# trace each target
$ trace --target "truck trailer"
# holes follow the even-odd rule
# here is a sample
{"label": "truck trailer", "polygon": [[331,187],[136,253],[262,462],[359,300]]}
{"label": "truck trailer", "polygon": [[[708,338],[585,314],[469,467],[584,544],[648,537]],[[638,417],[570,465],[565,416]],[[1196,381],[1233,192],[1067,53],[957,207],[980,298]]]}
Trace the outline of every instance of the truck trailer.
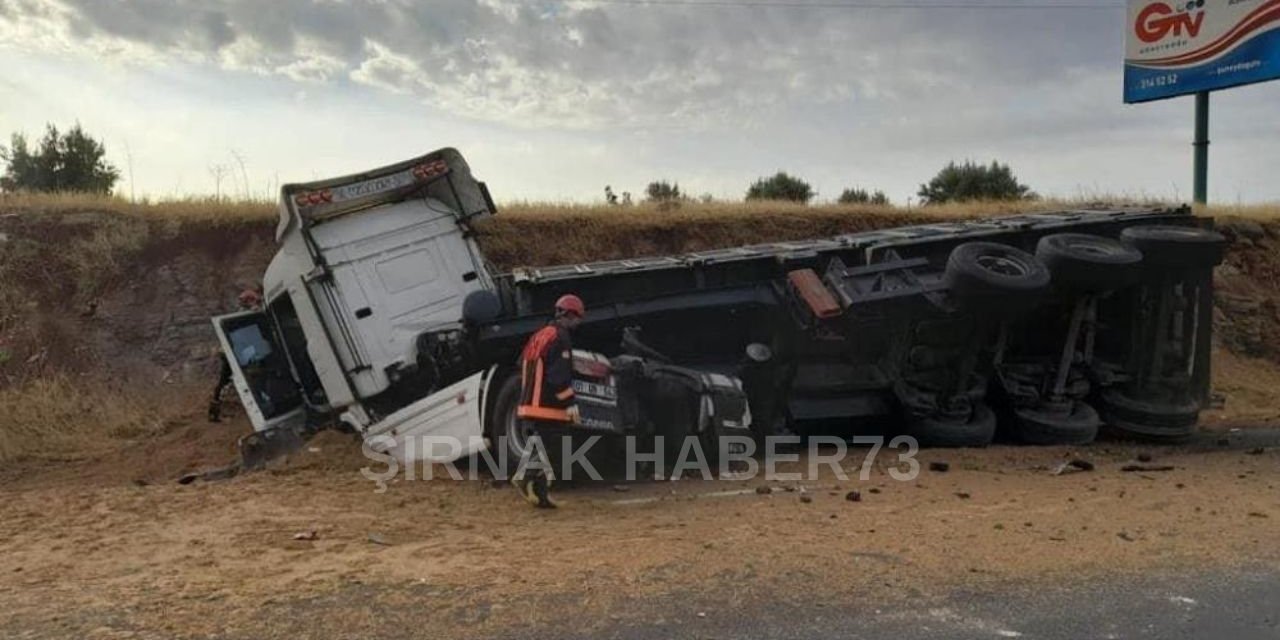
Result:
{"label": "truck trailer", "polygon": [[[614,390],[595,388],[606,414],[586,431],[660,430],[664,421],[683,420],[691,434],[713,437],[725,429],[748,429],[756,437],[815,428],[890,431],[916,436],[922,446],[984,446],[998,434],[1032,444],[1087,443],[1103,428],[1134,437],[1172,441],[1190,437],[1209,395],[1213,268],[1222,261],[1226,240],[1186,207],[1069,210],[913,226],[664,256],[495,271],[476,242],[476,223],[498,213],[486,185],[476,179],[459,151],[448,148],[368,172],[282,187],[275,255],[263,277],[265,309],[216,317],[213,323],[232,368],[234,383],[255,430],[252,443],[334,422],[367,438],[382,436],[401,457],[439,461],[476,453],[488,442],[503,442],[516,457],[528,445],[515,414],[520,382],[515,360],[527,337],[550,320],[555,299],[569,292],[584,298],[589,308],[574,338],[583,389],[603,381]],[[608,404],[619,391],[636,398],[675,387],[692,409],[675,418],[637,401]],[[473,444],[440,456],[403,446],[408,439],[425,435],[449,436]]]}

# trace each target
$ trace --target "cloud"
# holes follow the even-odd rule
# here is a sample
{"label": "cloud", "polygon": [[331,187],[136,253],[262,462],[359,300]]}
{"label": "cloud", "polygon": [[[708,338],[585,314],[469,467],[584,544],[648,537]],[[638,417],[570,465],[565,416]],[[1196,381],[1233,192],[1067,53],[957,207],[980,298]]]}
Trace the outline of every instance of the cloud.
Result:
{"label": "cloud", "polygon": [[936,99],[940,93],[963,102],[979,93],[999,97],[1003,91],[1052,86],[1064,67],[1119,65],[1105,54],[1117,34],[1099,30],[1096,12],[1077,15],[1040,11],[884,11],[773,7],[691,7],[597,4],[584,0],[442,0],[425,4],[400,0],[201,0],[0,0],[0,18],[30,44],[57,42],[62,48],[128,52],[148,62],[179,59],[309,82],[348,81],[415,97],[445,112],[512,125],[581,128],[674,127],[749,126],[786,113],[787,106],[833,104],[851,106]]}

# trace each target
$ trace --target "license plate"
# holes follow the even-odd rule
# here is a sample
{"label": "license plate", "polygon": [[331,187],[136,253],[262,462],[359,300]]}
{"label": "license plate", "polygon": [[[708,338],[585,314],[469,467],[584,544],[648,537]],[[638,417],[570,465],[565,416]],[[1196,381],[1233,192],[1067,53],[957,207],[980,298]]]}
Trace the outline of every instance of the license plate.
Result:
{"label": "license plate", "polygon": [[612,400],[616,400],[617,396],[616,388],[612,386],[577,380],[573,380],[572,385],[576,394],[591,396]]}

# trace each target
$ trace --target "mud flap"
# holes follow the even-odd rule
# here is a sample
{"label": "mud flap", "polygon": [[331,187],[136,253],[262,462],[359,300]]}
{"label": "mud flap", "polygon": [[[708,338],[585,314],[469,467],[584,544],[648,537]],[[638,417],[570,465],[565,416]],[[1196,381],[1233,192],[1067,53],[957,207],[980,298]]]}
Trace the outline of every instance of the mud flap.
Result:
{"label": "mud flap", "polygon": [[272,460],[283,457],[301,449],[310,438],[312,432],[305,428],[287,424],[261,431],[257,431],[240,438],[238,442],[241,469],[248,471],[263,469]]}

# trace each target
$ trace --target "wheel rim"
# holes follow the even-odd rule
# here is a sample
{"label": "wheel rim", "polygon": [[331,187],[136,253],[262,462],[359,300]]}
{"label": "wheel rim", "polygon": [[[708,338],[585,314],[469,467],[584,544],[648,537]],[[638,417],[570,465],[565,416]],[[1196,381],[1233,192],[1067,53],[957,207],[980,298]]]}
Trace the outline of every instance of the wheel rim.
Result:
{"label": "wheel rim", "polygon": [[526,421],[519,419],[517,412],[513,409],[508,413],[506,433],[508,440],[508,446],[511,452],[523,457],[528,450],[530,438],[533,436],[533,427]]}
{"label": "wheel rim", "polygon": [[978,265],[987,271],[997,274],[1010,277],[1023,277],[1030,273],[1028,266],[1021,261],[1009,256],[988,254],[978,257],[976,261]]}

